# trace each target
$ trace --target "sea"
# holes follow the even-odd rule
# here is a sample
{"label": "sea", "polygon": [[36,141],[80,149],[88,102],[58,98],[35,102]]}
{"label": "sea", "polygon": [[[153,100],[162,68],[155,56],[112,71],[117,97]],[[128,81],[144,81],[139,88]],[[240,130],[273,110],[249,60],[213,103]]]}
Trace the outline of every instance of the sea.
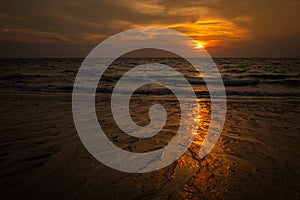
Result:
{"label": "sea", "polygon": [[[226,87],[226,94],[229,99],[252,98],[264,98],[268,99],[273,98],[293,99],[299,97],[300,73],[300,59],[264,58],[215,58],[214,60],[218,67],[223,79],[224,84]],[[33,58],[31,59],[1,59],[1,90],[7,92],[25,92],[60,93],[72,93],[73,86],[76,75],[83,59],[78,58]],[[115,79],[119,78],[120,73],[124,72],[130,66],[134,66],[145,63],[158,63],[175,65],[180,68],[181,73],[185,74],[193,86],[205,85],[205,82],[197,76],[196,72],[185,66],[187,65],[182,59],[176,58],[124,58],[118,60],[112,64],[110,73],[101,80],[111,82]],[[202,90],[197,92],[198,97],[209,98],[209,94],[207,90]],[[112,92],[104,89],[100,92]]]}

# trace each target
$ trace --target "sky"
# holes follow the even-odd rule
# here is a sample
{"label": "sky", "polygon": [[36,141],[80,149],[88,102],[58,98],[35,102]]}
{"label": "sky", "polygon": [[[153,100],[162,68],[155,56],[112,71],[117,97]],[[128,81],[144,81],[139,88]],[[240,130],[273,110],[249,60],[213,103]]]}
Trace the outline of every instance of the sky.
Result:
{"label": "sky", "polygon": [[1,0],[0,5],[0,57],[84,57],[98,44],[111,36],[130,29],[146,27],[169,28],[182,32],[195,40],[200,48],[205,48],[212,57],[300,57],[300,0],[294,0],[172,0],[151,0],[147,1],[129,0],[30,0],[23,1],[19,0]]}

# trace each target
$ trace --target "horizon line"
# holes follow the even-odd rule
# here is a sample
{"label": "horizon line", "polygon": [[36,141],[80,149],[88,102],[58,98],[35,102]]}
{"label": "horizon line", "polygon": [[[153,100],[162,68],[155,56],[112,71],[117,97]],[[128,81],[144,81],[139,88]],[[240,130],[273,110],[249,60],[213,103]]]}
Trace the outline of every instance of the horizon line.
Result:
{"label": "horizon line", "polygon": [[[211,56],[212,59],[226,59],[224,58],[231,59],[271,59],[300,59],[300,57],[292,57],[294,56],[288,57],[270,56]],[[57,57],[38,57],[32,56],[34,57],[0,57],[0,59],[85,59],[86,57],[75,56]],[[177,58],[183,58],[181,57],[172,57],[168,56],[162,57],[157,56],[151,57],[135,56],[137,57],[132,56],[126,57],[128,56],[122,57],[122,56],[118,58],[139,58],[143,59],[148,58],[148,59],[157,58],[171,58],[173,59]],[[195,57],[191,57],[189,58],[193,58]]]}

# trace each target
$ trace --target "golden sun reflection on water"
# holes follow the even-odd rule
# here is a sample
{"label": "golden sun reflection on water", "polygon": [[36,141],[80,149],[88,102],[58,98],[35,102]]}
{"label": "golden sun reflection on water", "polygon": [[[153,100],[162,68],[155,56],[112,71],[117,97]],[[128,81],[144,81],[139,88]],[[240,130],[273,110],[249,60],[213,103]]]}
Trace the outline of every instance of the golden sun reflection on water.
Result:
{"label": "golden sun reflection on water", "polygon": [[[198,130],[193,130],[194,139],[187,152],[183,155],[177,160],[177,164],[172,175],[172,178],[176,179],[176,176],[184,176],[189,177],[185,183],[181,191],[178,191],[179,199],[189,199],[193,197],[192,195],[202,196],[200,195],[215,197],[219,196],[224,196],[228,190],[228,186],[226,185],[226,181],[222,181],[216,178],[216,174],[223,173],[218,170],[216,171],[212,170],[217,166],[219,168],[224,168],[226,172],[226,166],[220,167],[219,166],[220,158],[214,154],[207,155],[204,159],[200,159],[198,155],[201,147],[206,136],[211,119],[210,105],[210,101],[198,101],[198,108],[200,116],[197,116],[196,119],[191,120],[199,121],[198,126]],[[214,185],[219,185],[223,187],[218,191],[214,188],[210,186]],[[226,176],[229,174],[224,174],[220,176]]]}
{"label": "golden sun reflection on water", "polygon": [[200,102],[199,100],[198,104],[198,108],[194,108],[199,110],[199,115],[192,119],[189,119],[198,122],[198,128],[191,131],[194,136],[194,139],[187,152],[178,159],[177,162],[176,168],[174,170],[173,176],[177,175],[176,174],[176,171],[180,168],[186,168],[185,172],[187,176],[192,175],[200,168],[200,163],[201,161],[198,155],[203,142],[206,136],[210,121],[210,102],[206,101],[207,102]]}
{"label": "golden sun reflection on water", "polygon": [[197,116],[194,120],[198,121],[198,130],[195,130],[193,133],[195,137],[190,148],[194,154],[195,153],[197,155],[199,154],[200,148],[206,135],[209,126],[210,120],[210,103],[208,102],[202,102],[198,100],[198,106],[199,116]]}

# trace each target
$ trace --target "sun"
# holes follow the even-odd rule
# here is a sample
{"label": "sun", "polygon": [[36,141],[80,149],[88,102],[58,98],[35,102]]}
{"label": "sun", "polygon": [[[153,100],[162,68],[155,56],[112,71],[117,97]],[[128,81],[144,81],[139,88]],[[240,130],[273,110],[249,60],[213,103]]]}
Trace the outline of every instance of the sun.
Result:
{"label": "sun", "polygon": [[195,48],[199,49],[203,49],[204,48],[206,43],[201,41],[196,41],[196,47]]}
{"label": "sun", "polygon": [[196,45],[196,48],[200,48],[199,49],[203,48],[203,45],[199,43]]}

